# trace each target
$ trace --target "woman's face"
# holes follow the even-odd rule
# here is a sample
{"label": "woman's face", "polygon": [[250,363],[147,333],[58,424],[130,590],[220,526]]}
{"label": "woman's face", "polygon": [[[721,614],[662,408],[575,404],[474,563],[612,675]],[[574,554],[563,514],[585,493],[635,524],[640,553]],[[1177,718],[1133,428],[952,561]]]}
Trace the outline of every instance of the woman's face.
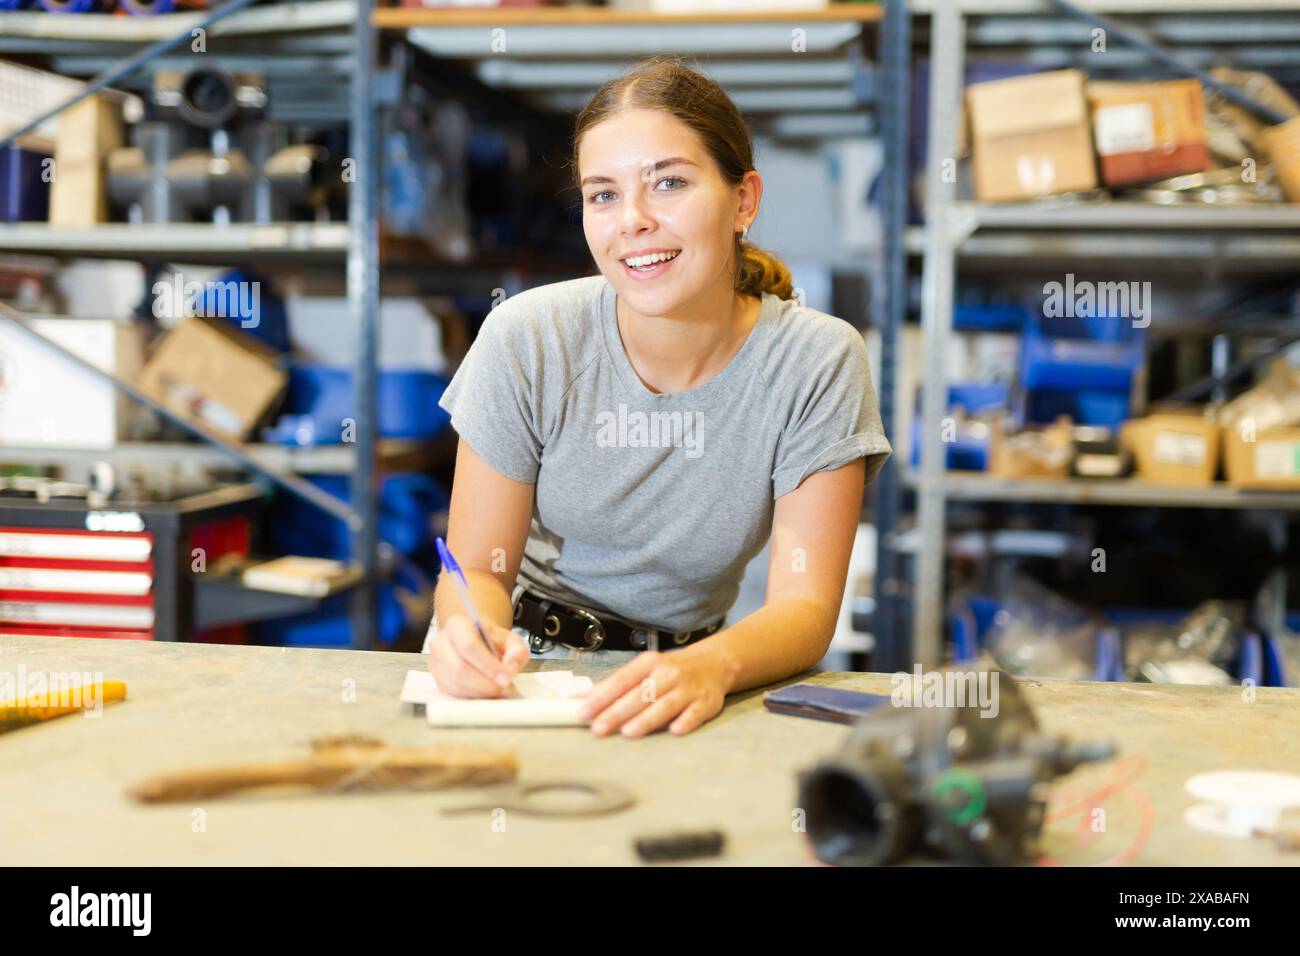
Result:
{"label": "woman's face", "polygon": [[752,171],[738,187],[727,185],[701,141],[685,123],[660,110],[638,109],[616,114],[588,130],[581,139],[578,160],[585,236],[595,262],[624,303],[643,316],[668,316],[685,311],[701,300],[733,286],[734,239],[741,226],[752,221],[761,193],[761,179]]}

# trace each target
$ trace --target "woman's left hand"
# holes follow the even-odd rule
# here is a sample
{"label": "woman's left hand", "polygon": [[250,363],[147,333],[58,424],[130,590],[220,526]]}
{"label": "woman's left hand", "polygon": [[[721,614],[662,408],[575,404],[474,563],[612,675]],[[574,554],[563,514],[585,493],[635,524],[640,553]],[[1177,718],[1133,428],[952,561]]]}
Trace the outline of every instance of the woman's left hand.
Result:
{"label": "woman's left hand", "polygon": [[591,720],[592,732],[603,737],[620,729],[625,737],[639,737],[669,724],[670,733],[680,735],[688,733],[715,716],[721,711],[734,676],[734,670],[721,654],[703,644],[669,653],[650,651],[642,653],[595,686],[584,702],[579,717]]}

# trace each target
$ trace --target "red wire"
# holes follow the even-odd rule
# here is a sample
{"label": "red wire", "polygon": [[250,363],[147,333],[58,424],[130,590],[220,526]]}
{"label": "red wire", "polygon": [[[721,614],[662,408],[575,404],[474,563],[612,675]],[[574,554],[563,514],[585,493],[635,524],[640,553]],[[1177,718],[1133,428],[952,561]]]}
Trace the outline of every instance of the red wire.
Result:
{"label": "red wire", "polygon": [[[1146,766],[1146,757],[1141,754],[1134,754],[1118,761],[1110,768],[1103,783],[1077,799],[1060,806],[1059,802],[1045,814],[1044,822],[1051,822],[1080,814],[1080,826],[1075,845],[1084,845],[1096,839],[1098,834],[1088,826],[1091,811],[1098,808],[1109,799],[1121,793],[1137,804],[1140,818],[1138,833],[1128,847],[1113,857],[1090,866],[1115,866],[1126,865],[1139,855],[1147,846],[1153,829],[1154,815],[1150,800],[1143,791],[1129,789]],[[1044,853],[1036,861],[1041,866],[1057,866],[1068,865]]]}

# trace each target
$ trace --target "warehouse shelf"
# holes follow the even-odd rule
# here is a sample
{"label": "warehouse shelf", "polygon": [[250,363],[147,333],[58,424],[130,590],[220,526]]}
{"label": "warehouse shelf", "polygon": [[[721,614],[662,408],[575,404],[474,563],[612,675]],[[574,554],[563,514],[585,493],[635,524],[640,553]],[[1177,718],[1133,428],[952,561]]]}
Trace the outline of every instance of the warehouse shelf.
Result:
{"label": "warehouse shelf", "polygon": [[[1235,13],[1258,12],[1295,13],[1295,0],[1076,0],[1076,5],[1090,12],[1104,14],[1222,13],[1229,8]],[[1037,14],[1052,13],[1051,8],[1041,0],[910,0],[909,7],[913,14],[931,14],[941,7],[949,7],[960,12],[973,15],[996,14]]]}
{"label": "warehouse shelf", "polygon": [[[167,38],[183,31],[187,32],[204,17],[202,13],[178,13],[156,16],[73,15],[32,11],[11,11],[0,15],[0,37],[25,37],[47,41],[88,41],[98,43],[142,44]],[[256,7],[237,13],[207,28],[211,36],[231,36],[346,28],[355,20],[356,6],[355,0],[317,0],[313,2],[281,3]]]}
{"label": "warehouse shelf", "polygon": [[[1161,485],[1139,479],[1101,480],[1075,479],[1015,479],[976,473],[948,473],[940,477],[946,498],[955,501],[1062,503],[1088,505],[1223,509],[1254,509],[1300,511],[1300,492],[1240,489],[1219,481],[1204,488]],[[920,488],[923,478],[914,470],[904,476],[904,484],[912,488]]]}
{"label": "warehouse shelf", "polygon": [[970,231],[985,229],[1068,230],[1291,230],[1300,231],[1300,204],[1287,203],[1222,206],[1198,203],[1172,205],[1119,201],[1056,203],[1046,200],[1036,203],[990,204],[971,202],[952,203],[950,216],[955,225]]}
{"label": "warehouse shelf", "polygon": [[88,227],[66,227],[35,223],[0,223],[0,251],[109,258],[162,257],[170,259],[222,258],[259,258],[268,254],[298,254],[340,257],[346,253],[349,231],[348,223],[308,223],[287,222],[266,224],[233,224],[222,226],[200,223],[149,224],[103,223]]}
{"label": "warehouse shelf", "polygon": [[[1229,61],[1242,68],[1259,68],[1258,54],[1291,68],[1297,66],[1293,39],[1300,31],[1293,0],[1076,0],[1087,13],[1123,16],[1118,26],[1142,26],[1112,40],[1103,57],[1081,42],[1096,24],[1066,15],[1052,0],[912,0],[910,12],[928,17],[923,55],[930,62],[926,173],[926,226],[907,230],[903,244],[921,263],[922,391],[921,413],[925,421],[940,421],[948,405],[947,365],[957,274],[977,261],[984,272],[1021,274],[1061,262],[1067,271],[1106,264],[1118,274],[1134,269],[1196,272],[1211,279],[1223,273],[1293,273],[1300,258],[1300,205],[1283,203],[1250,205],[1158,204],[1108,198],[1090,202],[1058,198],[1029,203],[987,204],[959,198],[956,182],[942,169],[943,158],[959,155],[954,118],[963,102],[967,47],[1015,59],[1044,70],[1074,65],[1108,78],[1131,78],[1133,66],[1148,65],[1160,75],[1167,71],[1138,40],[1145,35],[1176,49],[1194,66]],[[919,549],[911,580],[913,607],[910,641],[901,633],[905,615],[884,606],[875,631],[889,659],[937,664],[941,658],[944,608],[946,506],[949,501],[1028,501],[1139,506],[1256,509],[1284,513],[1300,510],[1299,495],[1239,490],[1221,485],[1192,490],[1154,487],[1137,482],[1040,481],[1011,483],[981,475],[946,474],[945,452],[938,429],[925,429],[920,471],[899,478],[916,491]],[[908,588],[894,550],[896,535],[880,533],[877,560],[879,593],[902,593]],[[882,369],[892,365],[897,344],[883,335]],[[897,513],[881,524],[897,525]]]}
{"label": "warehouse shelf", "polygon": [[193,577],[194,598],[194,631],[243,624],[249,624],[317,611],[327,599],[351,590],[356,585],[349,585],[333,591],[325,598],[277,592],[245,586],[237,575],[201,574]]}
{"label": "warehouse shelf", "polygon": [[[1256,271],[1293,271],[1300,260],[1300,235],[1254,235],[1190,230],[1182,233],[1170,230],[1154,235],[1127,230],[1119,235],[1097,231],[1089,233],[1074,233],[1035,229],[1003,230],[979,231],[958,246],[954,253],[962,260],[1007,260],[1023,271],[1027,259],[1039,264],[1062,260],[1125,263],[1136,266],[1157,262],[1201,268],[1205,262],[1213,260],[1217,267]],[[907,230],[905,245],[909,255],[918,256],[924,253],[924,229],[914,226]]]}
{"label": "warehouse shelf", "polygon": [[[98,460],[128,464],[155,464],[160,461],[180,462],[198,467],[240,469],[221,449],[197,442],[163,442],[127,441],[106,449],[66,449],[47,446],[24,447],[0,446],[0,463],[19,463],[36,467],[92,464]],[[242,447],[262,464],[302,474],[350,474],[355,468],[355,448],[351,445],[326,445],[307,447],[254,443]],[[377,469],[389,471],[408,471],[421,469],[435,462],[437,452],[435,442],[383,439],[377,443]]]}
{"label": "warehouse shelf", "polygon": [[884,5],[863,3],[832,3],[823,8],[804,10],[713,11],[669,12],[618,9],[605,7],[519,7],[452,9],[390,7],[375,9],[370,21],[380,30],[401,30],[425,27],[488,26],[536,26],[545,29],[561,26],[599,26],[690,25],[714,23],[732,24],[849,22],[872,23],[884,20]]}

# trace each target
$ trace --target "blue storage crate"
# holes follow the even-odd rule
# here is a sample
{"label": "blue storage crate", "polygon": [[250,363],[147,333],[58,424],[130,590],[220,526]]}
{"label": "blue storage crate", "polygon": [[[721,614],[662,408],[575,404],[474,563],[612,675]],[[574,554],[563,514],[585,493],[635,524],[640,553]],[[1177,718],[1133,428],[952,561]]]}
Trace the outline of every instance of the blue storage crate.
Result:
{"label": "blue storage crate", "polygon": [[0,152],[0,222],[46,222],[48,218],[51,183],[46,177],[46,170],[51,159],[50,155],[11,144]]}
{"label": "blue storage crate", "polygon": [[[430,477],[420,474],[391,474],[384,477],[380,488],[378,533],[380,538],[402,554],[413,554],[426,548],[432,541],[432,521],[436,512],[448,510],[450,499],[446,491]],[[350,534],[344,522],[293,496],[280,494],[272,504],[269,515],[270,545],[276,553],[321,557],[346,560],[351,554]],[[329,493],[346,501],[351,501],[348,477],[333,475],[311,475],[304,478]]]}
{"label": "blue storage crate", "polygon": [[[1009,388],[1005,383],[997,382],[956,383],[949,387],[949,409],[961,407],[972,415],[1007,407]],[[987,471],[990,451],[990,440],[988,436],[975,436],[959,425],[954,441],[946,444],[946,469],[953,470]],[[919,409],[911,424],[910,461],[911,467],[920,467],[921,435]]]}
{"label": "blue storage crate", "polygon": [[[962,601],[955,615],[949,622],[955,662],[968,663],[976,659],[984,647],[988,630],[1001,606],[997,600],[987,596],[971,595]],[[1124,680],[1122,642],[1118,630],[1113,627],[1102,627],[1097,634],[1092,680],[1110,682]]]}
{"label": "blue storage crate", "polygon": [[[338,444],[343,442],[343,422],[348,419],[355,420],[357,412],[353,397],[352,376],[350,370],[321,365],[296,363],[290,366],[290,380],[281,418],[263,434],[264,440],[284,444],[309,445]],[[423,370],[388,370],[379,372],[377,393],[379,434],[385,438],[423,440],[435,438],[449,426],[450,416],[437,404],[450,380],[444,376]]]}
{"label": "blue storage crate", "polygon": [[1022,421],[1043,423],[1065,414],[1079,424],[1115,426],[1130,416],[1130,401],[1134,381],[1145,361],[1145,341],[1142,329],[1134,327],[1130,318],[1119,316],[1087,316],[1071,318],[1034,318],[1026,324],[1020,358],[1021,384],[1024,394],[1021,410]]}
{"label": "blue storage crate", "polygon": [[[325,600],[317,610],[310,613],[260,622],[255,626],[259,642],[266,645],[305,648],[345,648],[351,646],[351,634],[349,594],[341,593]],[[381,643],[390,644],[401,634],[406,623],[403,610],[392,585],[381,585],[378,590],[379,638]]]}

